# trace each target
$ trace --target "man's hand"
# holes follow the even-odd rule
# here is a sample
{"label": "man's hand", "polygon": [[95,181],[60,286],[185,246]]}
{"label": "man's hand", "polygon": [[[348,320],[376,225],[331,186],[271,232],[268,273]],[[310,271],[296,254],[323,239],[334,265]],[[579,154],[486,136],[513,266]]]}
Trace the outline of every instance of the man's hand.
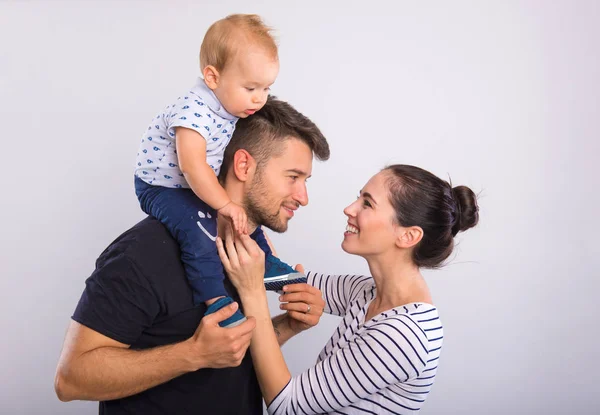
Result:
{"label": "man's hand", "polygon": [[232,328],[221,328],[218,323],[228,318],[238,309],[238,303],[233,303],[214,313],[204,317],[193,336],[187,341],[191,349],[190,354],[190,358],[194,367],[201,368],[215,368],[234,367],[239,366],[249,346],[256,323],[253,317],[248,317],[246,322]]}
{"label": "man's hand", "polygon": [[[288,321],[290,329],[296,334],[308,329],[318,324],[323,313],[325,302],[322,297],[321,291],[313,286],[305,284],[293,284],[282,287],[284,292],[279,298],[280,303],[280,309],[285,310],[289,316]],[[300,264],[295,267],[297,271],[304,273],[304,267]]]}

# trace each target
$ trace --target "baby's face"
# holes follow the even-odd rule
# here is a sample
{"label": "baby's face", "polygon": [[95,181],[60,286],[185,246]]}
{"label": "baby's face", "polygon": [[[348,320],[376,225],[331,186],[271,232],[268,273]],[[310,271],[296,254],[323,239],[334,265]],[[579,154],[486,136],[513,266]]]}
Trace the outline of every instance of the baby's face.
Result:
{"label": "baby's face", "polygon": [[238,53],[227,65],[221,73],[217,88],[213,91],[221,103],[230,114],[240,118],[245,118],[262,108],[266,101],[269,93],[270,87],[274,82],[279,72],[279,60],[260,48],[252,47]]}

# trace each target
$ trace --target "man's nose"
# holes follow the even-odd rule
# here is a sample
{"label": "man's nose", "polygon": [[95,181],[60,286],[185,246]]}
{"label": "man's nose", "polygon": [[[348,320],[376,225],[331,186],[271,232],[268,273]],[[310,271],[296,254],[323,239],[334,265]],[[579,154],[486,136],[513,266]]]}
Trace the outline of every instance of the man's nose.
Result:
{"label": "man's nose", "polygon": [[298,202],[301,206],[306,206],[308,203],[308,197],[306,185],[303,181],[299,186],[294,195],[294,200]]}

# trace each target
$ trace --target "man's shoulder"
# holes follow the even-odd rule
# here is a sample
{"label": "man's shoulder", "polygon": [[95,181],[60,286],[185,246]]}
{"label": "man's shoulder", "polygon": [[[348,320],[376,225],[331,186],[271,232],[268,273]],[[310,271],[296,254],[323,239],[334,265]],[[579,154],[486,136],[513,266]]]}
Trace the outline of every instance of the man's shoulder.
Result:
{"label": "man's shoulder", "polygon": [[117,255],[121,255],[125,257],[130,261],[148,270],[160,268],[171,267],[181,267],[179,246],[177,242],[171,235],[165,226],[156,219],[152,217],[148,216],[117,237],[103,252],[98,259],[98,265],[107,260]]}
{"label": "man's shoulder", "polygon": [[158,243],[163,244],[176,243],[165,226],[160,221],[153,217],[148,216],[124,232],[113,241],[109,246],[120,245],[127,247],[139,245],[150,246],[157,245]]}

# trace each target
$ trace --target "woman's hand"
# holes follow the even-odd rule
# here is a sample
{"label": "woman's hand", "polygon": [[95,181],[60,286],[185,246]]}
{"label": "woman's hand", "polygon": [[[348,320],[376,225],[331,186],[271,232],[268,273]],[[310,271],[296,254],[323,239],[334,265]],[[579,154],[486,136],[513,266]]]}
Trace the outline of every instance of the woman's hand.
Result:
{"label": "woman's hand", "polygon": [[265,264],[265,257],[264,253],[256,243],[247,234],[237,235],[233,235],[230,228],[225,235],[225,242],[218,236],[216,240],[218,253],[230,280],[241,295],[251,292],[260,291],[265,291],[264,282]]}
{"label": "woman's hand", "polygon": [[[279,297],[280,305],[280,309],[286,310],[289,317],[289,326],[292,331],[297,334],[312,327],[316,326],[319,322],[324,310],[325,302],[322,297],[321,291],[315,287],[305,283],[301,284],[291,284],[283,287],[284,294]],[[296,270],[304,273],[304,269],[301,265],[297,265]]]}

